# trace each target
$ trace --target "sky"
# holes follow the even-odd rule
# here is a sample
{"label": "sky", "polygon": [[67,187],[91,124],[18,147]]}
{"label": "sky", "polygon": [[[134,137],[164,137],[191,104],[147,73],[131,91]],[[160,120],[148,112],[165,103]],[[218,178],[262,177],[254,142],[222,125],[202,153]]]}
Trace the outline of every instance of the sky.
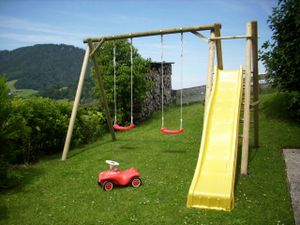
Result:
{"label": "sky", "polygon": [[[0,50],[11,50],[21,47],[47,43],[72,45],[85,49],[86,47],[82,40],[88,37],[95,37],[152,30],[218,23],[222,24],[221,34],[225,36],[230,35],[246,35],[246,22],[256,20],[258,23],[259,47],[272,36],[272,32],[268,26],[267,19],[272,13],[272,8],[277,5],[277,0],[0,0]],[[163,61],[174,62],[172,80],[173,89],[177,89],[202,85],[206,83],[208,66],[208,43],[190,33],[185,33],[183,39],[183,59],[180,64],[181,44],[180,34],[164,35],[163,54]],[[245,65],[245,40],[224,40],[222,44],[224,69],[238,69],[240,65]],[[133,44],[144,58],[150,58],[154,61],[161,61],[161,47],[160,36],[133,39]],[[266,68],[259,62],[259,73],[264,73]],[[209,32],[201,32],[205,36],[209,37]],[[181,68],[182,70],[182,83],[181,80]]]}

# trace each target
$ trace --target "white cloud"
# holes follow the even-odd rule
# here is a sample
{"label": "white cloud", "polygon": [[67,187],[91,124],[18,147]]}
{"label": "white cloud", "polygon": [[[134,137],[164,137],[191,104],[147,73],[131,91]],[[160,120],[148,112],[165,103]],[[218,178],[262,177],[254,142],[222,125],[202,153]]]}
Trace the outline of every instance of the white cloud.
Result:
{"label": "white cloud", "polygon": [[237,0],[229,1],[219,0],[216,0],[212,1],[212,3],[219,8],[223,9],[224,10],[228,10],[230,12],[243,12],[247,10],[247,5],[244,3],[247,3],[247,1],[241,1]]}
{"label": "white cloud", "polygon": [[35,22],[31,21],[14,17],[12,17],[0,16],[0,27],[5,28],[20,30],[26,31],[48,33],[54,34],[53,33],[57,34],[66,35],[74,35],[74,34],[63,31],[60,27],[54,26],[47,24],[34,21]]}
{"label": "white cloud", "polygon": [[92,15],[81,12],[70,11],[64,10],[56,10],[52,12],[65,16],[72,17],[73,17],[77,19],[79,18],[84,21],[88,23],[96,24],[97,23],[106,23],[108,22],[112,24],[131,24],[135,22],[144,23],[149,22],[152,21],[145,17],[139,17],[131,15],[131,16],[124,15],[120,14],[100,14],[103,16],[96,15],[94,14]]}
{"label": "white cloud", "polygon": [[77,19],[77,21],[79,17],[82,20],[88,20],[94,22],[102,22],[106,21],[106,19],[102,17],[96,16],[98,15],[93,15],[85,14],[81,12],[77,12],[64,10],[56,10],[52,12],[69,17],[73,17]]}
{"label": "white cloud", "polygon": [[61,43],[72,44],[77,46],[81,46],[81,41],[84,37],[84,34],[80,33],[76,33],[68,32],[64,31],[60,26],[54,26],[44,23],[13,17],[0,16],[0,28],[2,28],[0,31],[0,38],[9,39],[22,42],[34,44],[37,43]]}
{"label": "white cloud", "polygon": [[276,6],[276,3],[273,3],[276,1],[272,2],[274,1],[257,1],[258,6],[263,10],[261,11],[264,11],[267,15],[271,15],[272,13],[272,8]]}
{"label": "white cloud", "polygon": [[24,43],[36,44],[41,43],[54,43],[58,44],[62,43],[74,45],[79,46],[81,42],[74,38],[67,37],[58,35],[44,34],[23,34],[11,32],[7,32],[5,33],[1,32],[0,34],[0,38],[3,39],[8,39],[13,40]]}

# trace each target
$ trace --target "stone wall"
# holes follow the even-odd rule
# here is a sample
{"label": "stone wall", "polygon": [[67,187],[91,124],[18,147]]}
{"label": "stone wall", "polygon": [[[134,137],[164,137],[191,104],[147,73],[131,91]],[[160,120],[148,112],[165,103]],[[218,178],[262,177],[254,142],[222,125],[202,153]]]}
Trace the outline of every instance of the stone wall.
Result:
{"label": "stone wall", "polygon": [[[134,110],[135,114],[134,116],[135,120],[140,121],[145,120],[150,117],[153,112],[161,110],[161,62],[152,62],[149,73],[145,77],[152,82],[152,86],[151,90],[146,93],[146,98],[143,103],[134,106]],[[171,104],[171,103],[175,104],[180,105],[180,97],[181,93],[180,90],[172,90],[171,76],[172,74],[172,62],[164,62],[164,105],[166,106]],[[201,85],[203,86],[199,86],[188,88],[183,88],[183,104],[186,104],[194,102],[200,102],[205,100],[205,95],[206,85]],[[259,74],[260,86],[261,89],[267,87],[264,74]]]}
{"label": "stone wall", "polygon": [[[204,85],[200,86],[199,86],[188,88],[184,88],[182,94],[182,98],[183,104],[187,104],[188,103],[204,101],[205,100],[205,96],[206,86]],[[260,90],[264,90],[268,88],[269,88],[269,86],[265,78],[265,74],[259,74],[259,86]],[[180,101],[181,91],[179,90],[172,90],[172,103],[177,104],[175,105],[180,105]]]}
{"label": "stone wall", "polygon": [[[195,102],[204,101],[205,99],[205,95],[206,87],[204,84],[203,86],[199,86],[188,88],[186,88],[182,89],[182,103],[185,104]],[[173,101],[176,105],[180,105],[181,101],[181,90],[173,90],[172,93],[172,97]]]}
{"label": "stone wall", "polygon": [[[146,98],[142,104],[137,106],[135,112],[139,112],[135,115],[135,119],[142,121],[150,117],[153,112],[161,110],[161,102],[162,98],[161,93],[162,93],[161,86],[161,62],[152,62],[151,65],[149,73],[146,75],[148,80],[150,80],[152,84],[152,86],[151,90],[146,93]],[[171,81],[172,69],[172,65],[173,63],[168,62],[164,62],[164,104],[165,106],[170,104],[172,99],[171,97],[172,87]]]}

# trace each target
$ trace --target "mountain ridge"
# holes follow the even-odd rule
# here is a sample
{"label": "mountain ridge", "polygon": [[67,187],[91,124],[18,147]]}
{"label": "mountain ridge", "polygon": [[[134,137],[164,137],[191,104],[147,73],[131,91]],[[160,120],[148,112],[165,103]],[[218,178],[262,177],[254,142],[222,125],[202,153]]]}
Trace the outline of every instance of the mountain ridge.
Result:
{"label": "mountain ridge", "polygon": [[38,44],[36,45],[23,47],[12,50],[0,50],[0,74],[5,74],[8,80],[19,80],[16,84],[17,88],[41,90],[56,87],[74,86],[78,81],[83,58],[84,56],[84,49],[79,48],[71,45],[61,44]]}

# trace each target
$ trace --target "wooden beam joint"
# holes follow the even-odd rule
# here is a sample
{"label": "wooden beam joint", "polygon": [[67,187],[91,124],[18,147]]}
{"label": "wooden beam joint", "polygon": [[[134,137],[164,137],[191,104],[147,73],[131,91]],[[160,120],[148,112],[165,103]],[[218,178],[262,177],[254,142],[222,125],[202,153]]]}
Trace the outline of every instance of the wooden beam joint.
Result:
{"label": "wooden beam joint", "polygon": [[191,31],[191,33],[195,35],[201,39],[207,42],[209,42],[210,39],[205,36],[202,34],[196,31]]}
{"label": "wooden beam joint", "polygon": [[105,39],[102,39],[93,50],[90,54],[89,56],[92,57],[96,52],[102,45],[104,43]]}

